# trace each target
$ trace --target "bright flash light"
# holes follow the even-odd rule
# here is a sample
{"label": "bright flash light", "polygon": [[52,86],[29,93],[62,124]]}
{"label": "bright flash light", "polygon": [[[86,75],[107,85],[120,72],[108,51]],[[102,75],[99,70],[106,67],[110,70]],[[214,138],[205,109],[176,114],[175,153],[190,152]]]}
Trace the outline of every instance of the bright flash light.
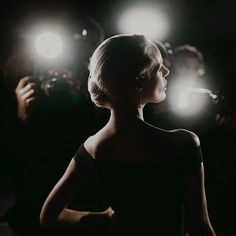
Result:
{"label": "bright flash light", "polygon": [[87,31],[88,30],[84,29],[82,31],[82,36],[85,36],[83,37],[87,36]]}
{"label": "bright flash light", "polygon": [[209,104],[210,100],[212,100],[217,99],[217,95],[216,95],[210,90],[202,87],[198,87],[192,86],[191,87],[182,81],[180,81],[176,80],[176,83],[172,85],[169,89],[169,103],[172,111],[176,114],[183,117],[192,117],[198,115],[199,115],[206,110]]}
{"label": "bright flash light", "polygon": [[63,47],[63,43],[62,40],[59,35],[56,34],[52,32],[44,32],[36,37],[35,42],[35,46],[37,53],[41,56],[45,58],[52,59],[62,54]]}
{"label": "bright flash light", "polygon": [[155,40],[161,40],[165,38],[168,32],[169,24],[166,16],[165,16],[163,12],[154,5],[155,6],[139,6],[135,8],[128,9],[120,16],[119,25],[119,29],[121,33],[142,34],[147,35],[150,39]]}

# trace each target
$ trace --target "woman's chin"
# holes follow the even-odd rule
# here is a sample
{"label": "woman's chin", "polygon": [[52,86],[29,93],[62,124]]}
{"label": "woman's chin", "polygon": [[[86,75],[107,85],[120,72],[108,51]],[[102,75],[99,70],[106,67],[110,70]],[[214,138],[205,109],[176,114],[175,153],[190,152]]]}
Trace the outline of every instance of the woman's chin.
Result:
{"label": "woman's chin", "polygon": [[162,97],[158,99],[156,103],[158,103],[164,101],[166,98],[166,93],[164,92]]}

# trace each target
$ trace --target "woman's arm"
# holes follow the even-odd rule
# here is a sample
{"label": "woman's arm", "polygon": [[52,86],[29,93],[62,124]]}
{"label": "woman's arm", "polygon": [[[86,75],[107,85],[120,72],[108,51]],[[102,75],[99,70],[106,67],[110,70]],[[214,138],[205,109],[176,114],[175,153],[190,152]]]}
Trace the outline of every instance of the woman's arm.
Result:
{"label": "woman's arm", "polygon": [[204,172],[204,166],[202,160],[202,155],[200,145],[200,141],[198,137],[195,133],[185,130],[180,130],[181,138],[183,142],[183,149],[192,150],[186,160],[188,168],[185,175],[184,196],[185,220],[185,226],[189,236],[216,236],[209,219],[207,207],[207,203],[205,191]]}
{"label": "woman's arm", "polygon": [[40,221],[42,226],[48,228],[69,228],[71,229],[84,227],[93,226],[104,223],[112,216],[113,212],[110,208],[102,212],[96,212],[82,211],[72,210],[67,208],[68,203],[73,199],[75,195],[80,189],[87,181],[89,177],[81,167],[80,169],[78,165],[73,158],[67,169],[62,177],[52,190],[45,202],[42,208],[40,216]]}
{"label": "woman's arm", "polygon": [[199,167],[195,167],[188,171],[186,176],[185,187],[185,223],[187,231],[190,236],[216,236],[216,235],[211,225],[208,214],[204,180],[204,167],[202,162]]}

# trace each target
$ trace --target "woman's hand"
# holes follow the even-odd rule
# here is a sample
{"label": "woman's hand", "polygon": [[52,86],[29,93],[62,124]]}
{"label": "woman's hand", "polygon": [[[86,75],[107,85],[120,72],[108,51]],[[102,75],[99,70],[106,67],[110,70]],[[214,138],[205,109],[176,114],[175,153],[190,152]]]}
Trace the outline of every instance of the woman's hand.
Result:
{"label": "woman's hand", "polygon": [[108,216],[108,218],[111,218],[113,216],[115,212],[113,211],[111,207],[108,208],[108,209],[104,211],[104,214]]}

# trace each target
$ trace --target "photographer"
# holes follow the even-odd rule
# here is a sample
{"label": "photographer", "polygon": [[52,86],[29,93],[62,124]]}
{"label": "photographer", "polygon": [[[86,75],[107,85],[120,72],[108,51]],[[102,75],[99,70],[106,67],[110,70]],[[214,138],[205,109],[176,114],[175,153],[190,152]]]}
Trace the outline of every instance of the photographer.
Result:
{"label": "photographer", "polygon": [[[17,86],[15,91],[17,99],[18,109],[18,117],[24,122],[30,121],[31,116],[34,111],[35,113],[35,104],[37,104],[37,100],[42,99],[44,95],[52,96],[52,93],[58,93],[53,95],[53,96],[57,96],[57,99],[60,99],[59,95],[62,95],[62,91],[64,94],[64,97],[62,101],[66,100],[65,96],[67,96],[67,100],[70,93],[74,93],[75,96],[79,91],[79,86],[76,80],[72,79],[71,74],[68,70],[64,69],[51,69],[48,73],[48,77],[54,78],[45,82],[48,84],[44,84],[43,91],[40,91],[40,85],[34,80],[32,76],[27,76],[22,78],[19,82]],[[60,89],[61,91],[54,91]],[[65,88],[62,88],[63,85]],[[50,98],[45,98],[48,99]],[[39,105],[39,100],[38,103]],[[44,101],[47,102],[49,101]],[[64,89],[64,93],[63,90]]]}
{"label": "photographer", "polygon": [[[78,143],[82,142],[86,136],[93,134],[104,121],[99,118],[97,112],[84,91],[84,83],[87,79],[87,70],[85,61],[89,61],[89,56],[88,51],[83,54],[83,58],[78,59],[81,63],[77,68],[78,72],[72,69],[76,68],[72,65],[66,68],[59,63],[50,63],[44,68],[32,61],[31,68],[23,73],[15,89],[15,93],[17,101],[17,114],[21,124],[18,134],[20,138],[19,143],[20,147],[17,154],[21,159],[17,161],[16,178],[16,203],[8,213],[8,221],[13,230],[16,235],[44,235],[45,233],[52,235],[57,232],[44,232],[39,223],[39,213],[43,203],[48,193],[59,177],[64,171],[71,157],[77,149]],[[84,196],[81,197],[73,202],[71,207],[77,207],[91,204],[96,207],[95,193],[88,187]],[[83,35],[83,46],[86,43],[91,46],[88,38]],[[87,28],[87,33],[91,31]],[[73,56],[78,55],[74,52]],[[80,132],[73,132],[76,130]]]}
{"label": "photographer", "polygon": [[182,125],[187,126],[200,135],[206,135],[215,129],[215,118],[217,110],[216,102],[217,104],[218,95],[210,90],[212,86],[209,75],[205,69],[205,61],[202,52],[197,47],[186,44],[178,47],[173,51],[172,58],[172,73],[170,79],[170,86],[168,91],[170,98],[168,102],[170,111],[176,114],[179,122],[182,122]]}

